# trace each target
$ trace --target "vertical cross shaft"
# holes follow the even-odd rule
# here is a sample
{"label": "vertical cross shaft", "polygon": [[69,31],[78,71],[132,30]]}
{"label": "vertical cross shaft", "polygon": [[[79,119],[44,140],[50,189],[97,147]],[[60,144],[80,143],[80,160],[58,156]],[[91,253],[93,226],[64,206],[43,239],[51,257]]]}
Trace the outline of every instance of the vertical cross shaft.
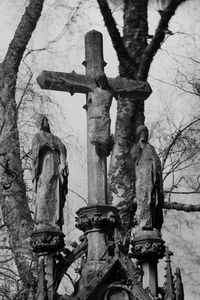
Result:
{"label": "vertical cross shaft", "polygon": [[[87,151],[88,173],[88,205],[103,204],[107,204],[107,172],[106,157],[104,153],[99,154],[96,150],[96,146],[90,143],[89,139],[87,137]],[[85,35],[85,59],[84,64],[86,68],[86,76],[94,77],[104,70],[105,63],[103,57],[103,42],[102,33],[92,30]],[[90,106],[87,111],[87,134],[89,131],[89,126],[88,121],[91,115]],[[87,104],[89,97],[87,95]]]}

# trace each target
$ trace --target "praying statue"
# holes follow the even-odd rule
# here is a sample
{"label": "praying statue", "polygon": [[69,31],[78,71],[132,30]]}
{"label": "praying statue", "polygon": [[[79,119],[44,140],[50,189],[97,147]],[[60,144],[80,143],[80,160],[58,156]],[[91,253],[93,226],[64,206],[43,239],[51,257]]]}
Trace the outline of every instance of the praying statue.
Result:
{"label": "praying statue", "polygon": [[134,164],[135,170],[135,187],[137,208],[136,211],[136,220],[140,228],[144,230],[150,230],[155,229],[160,230],[162,226],[163,220],[162,205],[164,200],[163,189],[162,176],[161,163],[159,158],[153,146],[148,143],[148,129],[145,125],[140,125],[137,129],[137,143],[131,150],[131,158]]}
{"label": "praying statue", "polygon": [[63,214],[63,210],[65,202],[65,197],[68,192],[68,166],[66,161],[67,155],[66,147],[59,138],[51,133],[49,123],[47,117],[40,113],[35,124],[38,130],[33,139],[32,144],[32,179],[36,195],[36,199],[34,221],[35,224],[34,231],[41,231],[45,230],[58,231],[62,230],[62,226],[64,222]]}

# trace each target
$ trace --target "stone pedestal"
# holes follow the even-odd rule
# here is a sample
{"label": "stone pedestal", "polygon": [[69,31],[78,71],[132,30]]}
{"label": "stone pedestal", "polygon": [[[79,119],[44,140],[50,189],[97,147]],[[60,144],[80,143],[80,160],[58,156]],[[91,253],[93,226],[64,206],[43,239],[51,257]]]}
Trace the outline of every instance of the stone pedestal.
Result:
{"label": "stone pedestal", "polygon": [[95,205],[91,206],[83,207],[76,212],[78,216],[76,220],[77,222],[76,227],[84,232],[86,236],[88,241],[88,245],[87,260],[83,268],[82,273],[82,279],[81,286],[87,286],[93,277],[95,272],[98,270],[108,257],[108,244],[109,238],[113,233],[115,228],[119,226],[119,222],[118,209],[112,206],[106,205]]}
{"label": "stone pedestal", "polygon": [[64,234],[60,231],[35,231],[31,236],[30,244],[33,251],[37,254],[38,258],[38,289],[36,299],[41,300],[47,299],[44,297],[48,297],[48,300],[54,300],[54,293],[55,269],[54,271],[55,265],[55,259],[54,254],[58,251],[64,248]]}
{"label": "stone pedestal", "polygon": [[118,210],[117,208],[110,205],[90,205],[79,209],[76,213],[78,216],[76,219],[77,224],[76,225],[77,228],[85,232],[86,233],[92,229],[98,229],[104,232],[112,231],[115,228],[119,226],[119,219]]}
{"label": "stone pedestal", "polygon": [[154,229],[152,230],[140,230],[136,232],[133,238],[132,245],[132,252],[133,258],[136,258],[141,266],[144,273],[142,281],[143,287],[145,289],[149,289],[153,296],[157,296],[158,281],[157,274],[157,266],[158,260],[164,257],[165,251],[165,247],[164,242],[161,237],[161,235],[158,230]]}
{"label": "stone pedestal", "polygon": [[43,230],[41,231],[34,231],[31,236],[31,239],[30,244],[32,249],[38,256],[43,255],[47,255],[50,253],[54,253],[58,251],[64,247],[64,234],[60,231],[48,231]]}
{"label": "stone pedestal", "polygon": [[142,284],[144,289],[148,289],[149,288],[152,294],[152,295],[156,296],[158,284],[157,269],[157,260],[153,261],[142,261],[141,263],[144,274],[143,275]]}

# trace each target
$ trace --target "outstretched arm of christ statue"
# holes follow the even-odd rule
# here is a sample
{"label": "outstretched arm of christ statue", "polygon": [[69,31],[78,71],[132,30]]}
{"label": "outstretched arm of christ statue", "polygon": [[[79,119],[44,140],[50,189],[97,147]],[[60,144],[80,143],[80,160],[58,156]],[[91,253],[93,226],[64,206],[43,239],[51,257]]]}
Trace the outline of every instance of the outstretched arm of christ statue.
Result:
{"label": "outstretched arm of christ statue", "polygon": [[[81,75],[83,74],[78,74],[74,71],[70,73],[48,71],[44,71],[38,76],[37,80],[41,88],[51,90],[55,90],[68,92],[72,95],[75,93],[81,93],[86,94],[92,90],[92,85],[95,84],[95,78],[91,76]],[[144,100],[149,97],[152,92],[150,86],[147,82],[137,80],[133,80],[119,77],[113,78],[107,78],[109,88],[113,91],[113,95],[116,99],[120,95],[134,96],[134,98]]]}
{"label": "outstretched arm of christ statue", "polygon": [[[89,141],[96,146],[96,150],[102,151],[108,156],[112,148],[113,140],[108,138],[108,132],[110,129],[110,122],[109,111],[112,99],[114,96],[117,100],[121,97],[125,96],[130,97],[134,97],[135,100],[145,100],[151,93],[151,89],[148,83],[142,81],[132,80],[120,77],[114,78],[107,78],[103,72],[100,72],[100,77],[104,77],[106,80],[106,85],[102,86],[102,82],[98,81],[99,76],[93,77],[91,76],[78,74],[74,71],[70,73],[58,72],[44,71],[38,76],[37,80],[41,88],[52,90],[56,90],[68,92],[72,95],[75,93],[82,93],[88,95],[86,105],[83,107],[87,109]],[[103,134],[104,131],[107,134]]]}

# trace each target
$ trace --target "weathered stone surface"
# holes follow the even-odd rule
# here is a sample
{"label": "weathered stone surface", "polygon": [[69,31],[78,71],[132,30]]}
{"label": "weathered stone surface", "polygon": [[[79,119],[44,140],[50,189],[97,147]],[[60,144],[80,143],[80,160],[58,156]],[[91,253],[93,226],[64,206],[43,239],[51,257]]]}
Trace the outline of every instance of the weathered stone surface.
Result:
{"label": "weathered stone surface", "polygon": [[[113,95],[117,100],[131,97],[134,98],[133,102],[137,101],[142,102],[150,95],[151,89],[147,83],[119,78],[113,79],[109,77],[105,85],[98,81],[98,75],[102,74],[104,67],[102,36],[99,32],[91,31],[85,35],[85,58],[86,76],[77,74],[73,72],[69,74],[53,72],[46,72],[41,75],[39,79],[39,83],[42,88],[66,91],[72,94],[78,92],[87,94],[87,98],[85,107],[87,112],[88,142],[87,140],[88,154],[88,206],[78,210],[77,227],[85,232],[87,243],[87,256],[81,271],[82,276],[76,292],[77,298],[84,299],[94,299],[93,292],[96,288],[100,277],[103,276],[102,270],[105,266],[106,279],[109,271],[109,261],[124,255],[120,251],[125,246],[121,244],[118,231],[120,223],[117,209],[108,205],[107,192],[107,175],[106,156],[108,155],[107,146],[110,142],[110,120],[109,111]],[[120,270],[116,269],[117,273],[115,280],[118,282],[121,278]],[[112,249],[109,251],[110,243]],[[103,72],[103,78],[106,78]]]}
{"label": "weathered stone surface", "polygon": [[[73,95],[75,93],[87,93],[90,85],[95,84],[95,80],[93,76],[88,74],[87,76],[79,74],[75,72],[70,73],[47,71],[43,71],[37,78],[38,83],[42,89],[55,90],[63,91],[68,92]],[[145,81],[133,80],[118,77],[114,78],[108,78],[108,83],[111,89],[116,92],[116,95],[124,95],[135,96],[144,100],[149,97],[152,91],[149,84]]]}
{"label": "weathered stone surface", "polygon": [[135,169],[135,175],[136,179],[135,188],[137,205],[136,216],[138,224],[140,228],[149,229],[155,228],[159,230],[161,229],[163,221],[162,204],[164,200],[162,178],[162,173],[160,160],[153,146],[148,143],[148,130],[146,126],[142,125],[137,128],[138,143],[131,149],[131,157],[133,161]]}
{"label": "weathered stone surface", "polygon": [[92,90],[89,94],[88,99],[88,104],[86,105],[88,112],[88,130],[89,128],[88,134],[88,138],[91,143],[95,145],[106,153],[106,155],[109,155],[108,147],[110,143],[110,127],[111,121],[109,112],[112,100],[112,91],[108,88],[107,79],[104,73],[100,73],[102,74],[96,78],[96,85],[92,86]]}
{"label": "weathered stone surface", "polygon": [[[68,92],[72,95],[75,93],[83,93],[88,95],[86,109],[88,105],[87,116],[88,138],[87,148],[88,152],[88,203],[92,205],[108,203],[107,190],[107,173],[106,156],[108,156],[111,150],[112,142],[109,138],[110,134],[110,118],[108,112],[112,97],[113,95],[118,101],[125,97],[134,99],[134,102],[138,100],[143,103],[143,100],[148,98],[152,91],[149,84],[143,81],[133,80],[119,77],[107,79],[109,88],[103,89],[96,85],[95,79],[98,74],[103,72],[105,64],[103,56],[103,42],[102,33],[92,30],[85,35],[85,60],[83,64],[86,68],[86,75],[76,74],[74,71],[71,73],[44,71],[38,76],[37,80],[41,88],[46,89],[64,91]],[[95,105],[90,106],[89,100],[93,98]],[[98,99],[103,105],[101,108],[97,103]],[[102,147],[100,152],[97,146],[98,142]],[[100,91],[101,97],[98,96]],[[102,102],[104,97],[105,103]]]}
{"label": "weathered stone surface", "polygon": [[54,253],[57,251],[61,250],[64,246],[64,234],[61,232],[56,231],[54,232],[44,232],[40,231],[42,232],[36,232],[31,235],[31,238],[30,245],[33,251],[38,254],[45,254]]}
{"label": "weathered stone surface", "polygon": [[67,154],[65,146],[58,137],[54,136],[50,131],[50,130],[47,118],[43,115],[39,115],[37,122],[37,126],[39,130],[33,138],[32,146],[33,166],[33,182],[35,189],[36,197],[36,201],[34,219],[35,222],[34,231],[60,231],[61,228],[64,222],[63,215],[63,209],[65,202],[65,194],[67,193],[68,171],[66,160],[66,156]]}
{"label": "weathered stone surface", "polygon": [[132,244],[132,254],[134,258],[148,260],[157,260],[164,257],[166,247],[165,247],[164,243],[165,243],[161,238],[161,236],[158,230],[139,230],[135,235],[133,240],[131,244]]}
{"label": "weathered stone surface", "polygon": [[117,227],[119,227],[120,222],[119,219],[118,213],[118,209],[112,206],[106,205],[93,205],[95,206],[91,206],[80,208],[77,212],[78,217],[76,219],[77,222],[76,227],[84,232],[93,229],[99,229],[105,232],[112,230]]}

